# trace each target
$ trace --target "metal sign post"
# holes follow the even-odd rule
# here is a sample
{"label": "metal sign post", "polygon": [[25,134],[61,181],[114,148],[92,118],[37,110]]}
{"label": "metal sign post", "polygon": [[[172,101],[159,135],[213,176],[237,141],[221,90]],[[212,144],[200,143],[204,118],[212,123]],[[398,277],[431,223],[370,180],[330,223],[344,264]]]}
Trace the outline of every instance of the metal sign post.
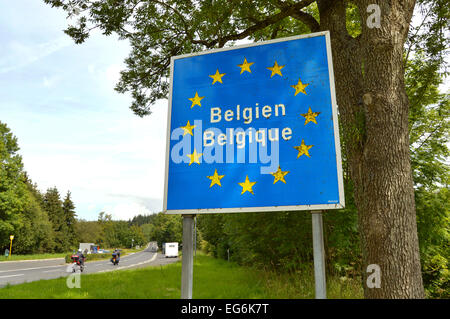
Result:
{"label": "metal sign post", "polygon": [[194,256],[196,256],[197,244],[197,219],[195,216],[194,221]]}
{"label": "metal sign post", "polygon": [[193,275],[193,255],[194,233],[194,221],[195,215],[183,215],[183,235],[182,258],[182,265],[181,288],[181,299],[192,299]]}
{"label": "metal sign post", "polygon": [[313,244],[314,271],[315,283],[315,299],[326,299],[326,286],[325,263],[324,245],[323,236],[323,232],[322,211],[312,211],[312,222]]}

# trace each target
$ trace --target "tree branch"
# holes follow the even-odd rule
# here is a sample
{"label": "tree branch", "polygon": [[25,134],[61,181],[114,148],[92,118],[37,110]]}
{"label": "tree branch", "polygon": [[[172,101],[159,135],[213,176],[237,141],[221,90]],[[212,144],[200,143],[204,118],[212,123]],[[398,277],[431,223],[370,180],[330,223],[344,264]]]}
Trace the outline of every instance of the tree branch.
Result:
{"label": "tree branch", "polygon": [[308,6],[312,3],[316,1],[314,0],[309,0],[307,1],[301,1],[300,3],[296,4],[292,4],[292,2],[282,1],[278,1],[277,7],[281,9],[286,9],[291,7],[295,7],[295,9],[292,15],[291,16],[295,19],[300,21],[305,24],[309,28],[311,32],[316,32],[320,31],[320,26],[316,19],[314,17],[307,13],[301,10],[302,9]]}
{"label": "tree branch", "polygon": [[427,142],[429,138],[441,128],[444,123],[445,119],[442,119],[435,128],[421,143],[421,144],[412,150],[411,149],[411,153],[414,153],[419,149]]}
{"label": "tree branch", "polygon": [[294,18],[304,23],[309,28],[311,32],[316,32],[320,31],[320,26],[316,19],[312,16],[311,15],[300,10],[298,10],[291,16]]}
{"label": "tree branch", "polygon": [[423,26],[431,11],[431,8],[430,8],[424,17],[420,25],[418,26],[416,31],[415,34],[409,37],[411,40],[410,44],[407,51],[404,63],[404,67],[406,68],[406,65],[409,58],[410,53],[413,47],[416,43],[416,37],[420,30]]}
{"label": "tree branch", "polygon": [[289,16],[293,16],[296,12],[316,1],[317,0],[304,0],[295,4],[287,5],[282,8],[281,7],[282,11],[276,14],[269,16],[263,20],[257,22],[250,27],[239,33],[228,35],[227,36],[209,41],[203,40],[197,40],[191,39],[192,44],[200,44],[210,48],[219,43],[222,46],[229,41],[241,40],[249,36],[255,32],[263,29],[267,27],[280,21]]}

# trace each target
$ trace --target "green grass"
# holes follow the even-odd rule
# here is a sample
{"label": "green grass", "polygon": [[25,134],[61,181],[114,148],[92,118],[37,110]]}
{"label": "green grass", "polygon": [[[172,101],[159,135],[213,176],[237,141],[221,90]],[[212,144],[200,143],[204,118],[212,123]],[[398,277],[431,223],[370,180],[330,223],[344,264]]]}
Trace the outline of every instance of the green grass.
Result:
{"label": "green grass", "polygon": [[0,262],[6,261],[10,261],[31,260],[45,259],[58,258],[63,258],[65,257],[67,253],[48,253],[44,254],[40,254],[22,255],[16,255],[14,254],[8,257],[3,256],[5,255],[0,256]]}
{"label": "green grass", "polygon": [[[12,298],[77,299],[77,298],[120,299],[134,298],[139,299],[180,299],[181,261],[167,266],[156,266],[133,270],[126,270],[95,274],[81,275],[81,288],[68,289],[66,285],[66,278],[40,281],[11,286],[0,289],[0,299]],[[222,299],[265,299],[314,298],[314,281],[312,273],[302,273],[287,275],[277,275],[273,273],[239,266],[233,263],[203,255],[198,253],[194,262],[193,298]],[[328,278],[328,298],[362,298],[362,288],[360,282],[356,280],[349,280],[342,282],[337,278]]]}

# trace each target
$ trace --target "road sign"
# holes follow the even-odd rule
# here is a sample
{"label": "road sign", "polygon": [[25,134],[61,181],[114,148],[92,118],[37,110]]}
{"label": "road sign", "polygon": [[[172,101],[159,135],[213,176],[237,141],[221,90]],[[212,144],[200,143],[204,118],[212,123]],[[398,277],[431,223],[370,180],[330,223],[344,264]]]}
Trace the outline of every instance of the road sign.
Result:
{"label": "road sign", "polygon": [[312,34],[173,57],[171,61],[171,73],[167,135],[164,210],[168,213],[194,214],[205,213],[336,209],[344,207],[344,198],[336,102],[329,33],[322,32]]}

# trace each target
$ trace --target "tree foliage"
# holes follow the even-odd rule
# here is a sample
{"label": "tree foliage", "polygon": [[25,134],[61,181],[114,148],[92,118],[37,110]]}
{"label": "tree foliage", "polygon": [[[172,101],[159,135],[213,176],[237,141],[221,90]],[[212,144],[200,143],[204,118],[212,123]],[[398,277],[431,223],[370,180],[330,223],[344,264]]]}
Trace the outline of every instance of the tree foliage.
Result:
{"label": "tree foliage", "polygon": [[147,241],[157,241],[159,247],[162,247],[162,244],[166,242],[182,242],[182,218],[177,215],[168,215],[161,213],[153,215],[152,221],[150,224],[146,224],[142,225],[143,230],[145,230],[146,236]]}
{"label": "tree foliage", "polygon": [[42,197],[35,185],[34,186],[23,169],[22,158],[18,153],[19,148],[17,139],[10,130],[5,123],[0,122],[0,248],[3,254],[3,249],[9,249],[9,236],[14,234],[14,239],[13,252],[18,253],[48,252],[54,250],[54,233],[47,213],[43,207],[42,202]]}

